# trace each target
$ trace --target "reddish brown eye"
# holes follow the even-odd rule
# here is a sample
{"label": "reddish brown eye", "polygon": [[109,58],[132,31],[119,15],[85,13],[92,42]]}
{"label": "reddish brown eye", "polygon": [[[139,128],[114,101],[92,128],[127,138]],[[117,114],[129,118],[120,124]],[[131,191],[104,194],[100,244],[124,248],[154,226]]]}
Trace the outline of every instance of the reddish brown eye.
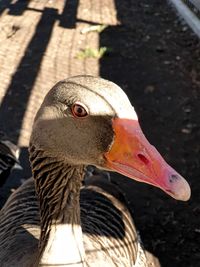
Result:
{"label": "reddish brown eye", "polygon": [[76,103],[76,105],[75,103],[72,107],[72,113],[74,116],[75,117],[86,117],[88,114],[85,108],[81,105]]}

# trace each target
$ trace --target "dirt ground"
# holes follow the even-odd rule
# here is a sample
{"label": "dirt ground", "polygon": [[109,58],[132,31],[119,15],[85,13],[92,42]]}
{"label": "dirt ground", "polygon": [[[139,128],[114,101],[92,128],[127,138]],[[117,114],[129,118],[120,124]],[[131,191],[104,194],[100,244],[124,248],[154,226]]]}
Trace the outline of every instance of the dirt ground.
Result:
{"label": "dirt ground", "polygon": [[[199,177],[200,171],[200,125],[199,121],[200,113],[200,42],[181,20],[167,1],[159,0],[115,0],[114,5],[108,6],[114,1],[107,1],[101,6],[101,0],[96,7],[94,0],[84,0],[84,4],[88,9],[80,9],[79,12],[90,12],[92,4],[94,14],[89,25],[95,25],[101,23],[110,24],[97,35],[91,35],[79,45],[79,49],[98,39],[99,47],[107,47],[108,52],[100,59],[86,59],[82,65],[75,65],[79,72],[90,74],[94,69],[101,76],[117,83],[125,90],[132,102],[139,116],[142,127],[150,142],[154,144],[168,162],[187,179],[191,186],[192,192],[191,200],[186,203],[179,202],[172,199],[159,190],[150,186],[137,183],[121,176],[117,177],[117,182],[124,188],[131,203],[135,216],[135,221],[142,238],[145,248],[159,258],[162,267],[200,267],[200,181]],[[37,75],[41,75],[37,69],[46,48],[41,46],[42,35],[33,40],[31,48],[22,60],[16,72],[13,70],[15,81],[9,86],[10,92],[5,99],[5,95],[0,108],[0,123],[12,140],[18,143],[22,117],[24,113],[20,111],[26,108],[26,91],[19,91],[24,97],[23,104],[18,105],[16,90],[25,82],[28,88],[32,88]],[[87,21],[74,15],[75,6],[81,5],[78,0],[74,1],[65,11],[67,18],[73,17],[68,25],[64,20],[60,20],[68,30],[67,34],[71,34],[70,30],[75,31],[77,40],[84,37],[75,29]],[[43,16],[42,27],[42,33],[50,31],[49,25],[53,22],[54,12],[52,8],[51,12]],[[18,1],[13,10],[16,16],[21,16],[23,9],[27,9],[27,1]],[[66,70],[66,76],[75,73],[67,69],[62,58],[69,52],[59,53],[60,68]],[[22,174],[25,179],[29,174],[27,154],[23,153],[21,158],[26,171]],[[12,181],[2,192],[1,203],[5,200],[8,188],[12,183],[18,184]],[[9,7],[9,1],[0,1],[2,10]],[[42,53],[37,63],[32,59],[36,53]],[[71,42],[65,42],[65,51],[70,51]],[[77,58],[73,57],[69,64],[79,64]],[[54,64],[48,77],[53,82],[52,76],[54,71]],[[105,23],[107,14],[111,14],[110,23]],[[17,105],[19,113],[12,112]],[[21,122],[15,125],[15,117]],[[106,6],[108,13],[101,12]],[[51,1],[51,8],[53,7],[55,1]],[[116,13],[116,20],[111,18]],[[21,150],[26,153],[26,146]],[[54,80],[60,78],[59,73]],[[38,80],[39,87],[42,80]],[[29,65],[27,74],[27,61]],[[48,43],[48,39],[43,41]],[[52,84],[48,81],[48,85]]]}

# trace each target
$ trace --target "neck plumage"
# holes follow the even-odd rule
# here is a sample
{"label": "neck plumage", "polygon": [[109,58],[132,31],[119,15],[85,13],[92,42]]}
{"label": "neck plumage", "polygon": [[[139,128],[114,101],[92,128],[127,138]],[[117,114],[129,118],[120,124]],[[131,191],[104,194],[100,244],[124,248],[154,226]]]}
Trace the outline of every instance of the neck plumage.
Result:
{"label": "neck plumage", "polygon": [[37,150],[34,146],[30,146],[30,160],[40,207],[41,223],[41,234],[39,244],[39,254],[38,265],[43,267],[48,266],[84,266],[84,252],[81,226],[80,219],[80,205],[79,200],[81,183],[84,172],[84,166],[69,166],[63,159],[59,160],[56,158],[45,155],[45,152],[41,150]]}

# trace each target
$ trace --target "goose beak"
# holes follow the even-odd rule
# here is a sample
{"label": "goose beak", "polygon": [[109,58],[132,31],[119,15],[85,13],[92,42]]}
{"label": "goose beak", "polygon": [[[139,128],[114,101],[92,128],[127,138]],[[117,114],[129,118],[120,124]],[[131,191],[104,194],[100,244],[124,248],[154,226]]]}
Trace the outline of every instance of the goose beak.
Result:
{"label": "goose beak", "polygon": [[112,123],[115,135],[114,140],[109,151],[105,153],[106,163],[106,167],[113,171],[116,171],[126,176],[138,181],[150,184],[154,186],[158,187],[168,194],[174,198],[178,200],[186,201],[190,198],[191,192],[190,187],[186,180],[171,167],[168,165],[159,153],[148,141],[144,135],[137,120],[115,118]]}

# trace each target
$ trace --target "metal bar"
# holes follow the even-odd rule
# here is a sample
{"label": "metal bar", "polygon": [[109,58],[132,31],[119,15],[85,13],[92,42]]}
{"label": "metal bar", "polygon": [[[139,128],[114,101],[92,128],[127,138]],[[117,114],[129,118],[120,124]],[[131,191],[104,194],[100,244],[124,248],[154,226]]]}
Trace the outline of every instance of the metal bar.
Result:
{"label": "metal bar", "polygon": [[198,0],[187,0],[187,2],[191,2],[200,12],[200,1]]}
{"label": "metal bar", "polygon": [[200,4],[199,0],[170,0],[177,10],[178,12],[183,18],[191,28],[199,37],[200,39]]}

